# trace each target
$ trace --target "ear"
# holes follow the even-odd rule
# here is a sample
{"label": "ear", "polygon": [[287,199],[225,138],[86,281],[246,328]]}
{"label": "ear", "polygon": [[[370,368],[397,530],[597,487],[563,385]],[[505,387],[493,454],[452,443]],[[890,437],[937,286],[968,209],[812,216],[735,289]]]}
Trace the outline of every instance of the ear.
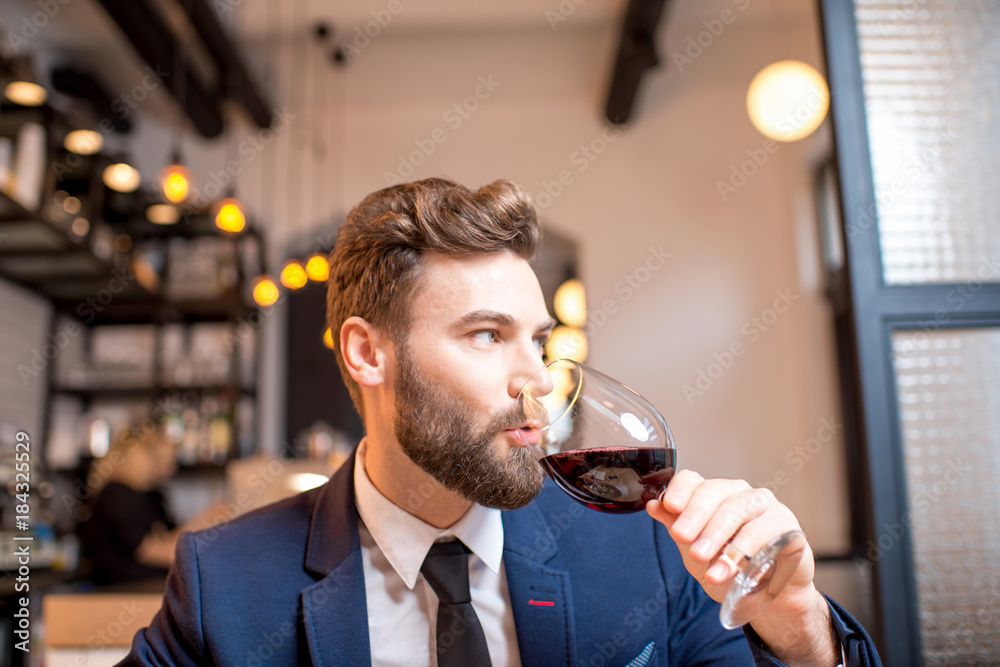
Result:
{"label": "ear", "polygon": [[361,386],[374,387],[384,383],[387,371],[387,359],[391,358],[387,347],[387,337],[371,323],[358,316],[353,316],[344,321],[340,331],[340,347],[346,367],[352,378]]}

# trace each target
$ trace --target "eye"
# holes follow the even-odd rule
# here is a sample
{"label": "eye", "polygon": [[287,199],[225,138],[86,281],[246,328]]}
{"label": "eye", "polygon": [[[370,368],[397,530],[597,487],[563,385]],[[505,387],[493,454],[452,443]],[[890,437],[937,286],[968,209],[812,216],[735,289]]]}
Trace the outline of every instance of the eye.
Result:
{"label": "eye", "polygon": [[493,329],[487,329],[473,332],[472,337],[477,342],[488,344],[496,343],[498,332]]}
{"label": "eye", "polygon": [[544,352],[545,345],[546,345],[549,339],[549,336],[543,336],[534,339],[534,341],[539,352]]}

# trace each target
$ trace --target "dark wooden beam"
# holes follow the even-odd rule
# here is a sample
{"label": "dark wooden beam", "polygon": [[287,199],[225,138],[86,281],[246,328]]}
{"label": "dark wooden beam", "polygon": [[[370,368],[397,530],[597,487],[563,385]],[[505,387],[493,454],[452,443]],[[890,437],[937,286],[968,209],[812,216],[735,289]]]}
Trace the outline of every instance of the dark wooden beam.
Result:
{"label": "dark wooden beam", "polygon": [[624,20],[615,64],[609,89],[605,115],[612,124],[621,125],[629,122],[641,81],[647,70],[655,67],[660,63],[656,51],[655,37],[658,25],[666,4],[666,0],[630,0]]}

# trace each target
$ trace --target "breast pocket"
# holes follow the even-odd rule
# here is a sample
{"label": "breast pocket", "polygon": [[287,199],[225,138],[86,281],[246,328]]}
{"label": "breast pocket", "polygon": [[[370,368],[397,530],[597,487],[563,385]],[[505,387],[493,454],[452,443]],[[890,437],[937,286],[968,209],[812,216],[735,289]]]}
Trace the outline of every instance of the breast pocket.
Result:
{"label": "breast pocket", "polygon": [[625,667],[646,667],[651,661],[655,651],[655,643],[650,641],[638,655],[625,665]]}

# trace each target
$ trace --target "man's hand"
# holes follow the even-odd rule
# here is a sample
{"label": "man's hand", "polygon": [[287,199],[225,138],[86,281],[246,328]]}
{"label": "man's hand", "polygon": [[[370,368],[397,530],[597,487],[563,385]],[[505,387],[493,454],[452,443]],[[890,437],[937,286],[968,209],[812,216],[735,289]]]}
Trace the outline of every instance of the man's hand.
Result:
{"label": "man's hand", "polygon": [[[713,599],[722,601],[736,571],[730,560],[718,556],[728,540],[744,554],[753,555],[769,541],[788,531],[800,528],[795,516],[766,489],[755,489],[743,480],[714,479],[706,480],[693,471],[683,470],[676,474],[659,500],[648,501],[646,508],[651,516],[665,525],[678,547],[686,567]],[[750,624],[776,658],[790,665],[802,664],[831,666],[839,663],[840,655],[832,630],[828,605],[813,583],[815,564],[811,548],[807,545],[797,568],[783,591]]]}

